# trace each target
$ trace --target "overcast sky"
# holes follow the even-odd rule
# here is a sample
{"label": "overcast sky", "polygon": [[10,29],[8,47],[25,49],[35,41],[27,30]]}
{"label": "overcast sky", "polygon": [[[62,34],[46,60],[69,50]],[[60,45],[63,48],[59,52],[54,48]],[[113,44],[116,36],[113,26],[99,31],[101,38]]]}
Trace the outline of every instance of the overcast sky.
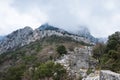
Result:
{"label": "overcast sky", "polygon": [[92,34],[93,35],[97,37],[106,37],[116,31],[120,31],[120,0],[0,0],[0,35],[5,35],[17,29],[22,28],[26,26],[29,26],[33,28],[34,29],[47,22],[55,26],[62,28],[66,30],[71,30],[69,31],[75,30],[73,31],[79,30],[80,26],[87,26]]}

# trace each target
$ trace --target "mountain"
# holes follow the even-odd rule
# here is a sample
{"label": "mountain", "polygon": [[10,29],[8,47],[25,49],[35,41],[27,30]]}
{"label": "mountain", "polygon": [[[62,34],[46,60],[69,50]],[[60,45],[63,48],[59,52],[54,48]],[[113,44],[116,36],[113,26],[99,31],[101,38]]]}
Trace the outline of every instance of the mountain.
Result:
{"label": "mountain", "polygon": [[91,35],[91,34],[88,28],[84,26],[80,26],[79,30],[76,32],[74,33],[80,36],[84,37],[94,43],[98,42],[98,39]]}
{"label": "mountain", "polygon": [[42,31],[47,30],[54,30],[59,31],[60,29],[50,25],[47,23],[42,25],[41,25],[38,29]]}
{"label": "mountain", "polygon": [[[71,64],[70,69],[73,68],[73,70],[71,70],[71,72],[74,76],[76,69],[75,71],[76,67],[79,73],[79,67],[82,68],[88,68],[89,62],[88,63],[89,57],[90,52],[88,52],[90,48],[89,47],[85,47],[85,45],[81,44],[82,43],[76,41],[69,37],[61,36],[59,36],[53,35],[48,37],[42,38],[40,39],[28,44],[28,45],[23,46],[13,51],[9,51],[4,53],[0,55],[0,80],[30,80],[28,79],[37,80],[47,80],[45,79],[37,79],[40,77],[35,77],[40,75],[36,73],[40,72],[39,71],[40,67],[40,65],[45,64],[47,63],[45,62],[56,61],[55,63],[63,62],[63,60],[60,60],[65,57],[61,57],[63,56],[58,54],[60,53],[56,52],[56,50],[60,45],[64,45],[67,51],[68,50],[71,50],[67,52],[69,53],[67,55],[66,53],[65,61],[68,56],[67,61],[64,62],[68,64],[68,60],[70,62],[71,60]],[[60,63],[57,67],[58,68],[53,67],[54,70],[51,71],[52,64],[51,64],[46,68],[50,68],[48,70],[44,72],[42,71],[42,74],[46,76],[47,76],[46,74],[50,73],[50,76],[54,74],[53,71],[59,71],[59,76],[62,73],[64,73],[63,68],[61,72],[61,67]],[[61,79],[60,80],[72,80],[74,79],[68,79],[72,77],[68,76],[67,79]],[[43,70],[47,67],[41,66],[42,70]],[[74,66],[76,63],[77,67]],[[59,80],[58,78],[54,80]],[[61,76],[65,76],[67,75],[63,75]],[[66,67],[69,68],[69,67],[70,66]],[[72,71],[75,70],[74,72]],[[52,78],[51,80],[53,80]],[[76,48],[77,47],[79,48]],[[80,52],[81,51],[83,52]],[[41,73],[41,70],[40,71]]]}
{"label": "mountain", "polygon": [[105,43],[107,42],[108,38],[98,38],[98,42]]}
{"label": "mountain", "polygon": [[32,35],[33,37],[33,32],[32,28],[28,27],[25,27],[25,28],[17,30],[6,36],[5,36],[4,40],[1,40],[0,43],[0,51],[1,53],[7,51],[7,50],[11,50],[21,46],[23,46],[30,43],[30,42],[34,40],[33,39]]}
{"label": "mountain", "polygon": [[47,23],[46,23],[42,25],[38,28],[40,31],[51,30],[63,33],[65,34],[66,33],[71,35],[75,35],[73,34],[68,32],[62,29],[52,26]]}
{"label": "mountain", "polygon": [[4,37],[5,36],[0,36],[0,40],[2,40]]}
{"label": "mountain", "polygon": [[77,41],[79,42],[88,43],[86,44],[91,44],[89,40],[84,37],[81,37],[77,35],[72,34],[62,29],[57,28],[52,26],[48,24],[44,24],[42,25],[38,28],[34,30],[33,29],[29,27],[24,27],[26,28],[20,29],[15,31],[10,34],[7,35],[4,39],[5,40],[1,40],[0,43],[0,53],[7,52],[5,51],[15,50],[17,48],[21,47],[37,40],[39,40],[45,37],[52,36],[52,35],[63,36],[72,38],[72,39]]}
{"label": "mountain", "polygon": [[[72,34],[66,31],[50,25],[48,24],[43,24],[38,28],[34,30],[32,28],[28,27],[23,28],[15,31],[8,35],[4,37],[4,40],[1,40],[0,43],[0,53],[0,80],[47,80],[97,80],[111,80],[109,79],[115,80],[119,80],[120,78],[120,74],[117,74],[110,71],[100,70],[101,68],[99,61],[94,57],[93,56],[94,54],[92,53],[95,46],[90,44],[93,43],[87,39],[89,39],[88,37],[92,36],[89,31],[90,30],[85,29],[80,31],[80,34]],[[111,65],[107,64],[106,68],[112,68],[118,71],[119,67],[119,53],[117,52],[112,51],[112,49],[111,49],[112,53],[115,53],[113,56],[110,56],[108,52],[108,56],[105,54],[107,56],[102,56],[103,58],[100,62],[111,61],[110,64]],[[119,32],[116,32],[116,35],[112,34],[114,35],[110,37],[109,36],[110,40],[116,39],[108,46],[106,47],[114,48],[118,48],[117,50],[119,51],[119,45],[117,45],[115,41],[120,39],[119,38]],[[112,66],[111,63],[112,61],[116,61],[117,62],[112,64],[117,66]],[[117,47],[111,46],[114,42]],[[97,53],[98,51],[102,49],[97,49]],[[111,43],[112,42],[108,40],[108,42],[110,42]],[[114,59],[110,60],[112,59],[110,58],[116,58]],[[101,51],[101,53],[103,52],[105,51]],[[105,69],[104,66],[103,69]]]}

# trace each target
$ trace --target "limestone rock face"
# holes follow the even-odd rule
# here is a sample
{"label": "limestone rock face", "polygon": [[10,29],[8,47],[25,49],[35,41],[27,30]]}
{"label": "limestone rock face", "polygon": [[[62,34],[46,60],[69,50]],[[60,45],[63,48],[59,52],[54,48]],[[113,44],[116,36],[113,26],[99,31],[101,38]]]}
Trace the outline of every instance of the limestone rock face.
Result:
{"label": "limestone rock face", "polygon": [[98,39],[91,35],[90,31],[87,27],[83,26],[80,26],[78,30],[78,31],[75,32],[76,34],[82,36],[86,38],[92,42],[96,43],[97,41],[98,43]]}
{"label": "limestone rock face", "polygon": [[100,80],[120,80],[120,74],[112,72],[113,71],[105,70],[101,70],[100,75]]}
{"label": "limestone rock face", "polygon": [[78,36],[73,34],[71,34],[64,30],[51,26],[47,24],[43,25],[41,27],[34,30],[31,29],[33,28],[27,27],[26,27],[22,29],[17,30],[6,36],[5,37],[4,39],[0,40],[0,54],[7,51],[17,49],[15,48],[21,47],[37,40],[39,40],[43,38],[44,37],[55,35],[60,36],[70,37],[75,40],[78,41],[82,41],[86,43],[90,43],[90,41],[83,37]]}
{"label": "limestone rock face", "polygon": [[1,53],[14,48],[16,47],[23,46],[26,44],[29,44],[30,43],[32,39],[32,35],[33,31],[30,27],[25,27],[25,28],[17,30],[18,31],[15,31],[12,33],[8,35],[2,40],[0,42],[0,53]]}
{"label": "limestone rock face", "polygon": [[60,63],[65,66],[65,68],[69,71],[70,75],[81,75],[83,77],[87,75],[86,73],[88,68],[90,67],[90,63],[89,65],[90,61],[89,59],[90,59],[92,47],[86,46],[82,47],[84,48],[76,47],[73,52],[68,52],[68,54],[63,56],[63,57],[60,58],[62,59],[59,59],[55,62]]}

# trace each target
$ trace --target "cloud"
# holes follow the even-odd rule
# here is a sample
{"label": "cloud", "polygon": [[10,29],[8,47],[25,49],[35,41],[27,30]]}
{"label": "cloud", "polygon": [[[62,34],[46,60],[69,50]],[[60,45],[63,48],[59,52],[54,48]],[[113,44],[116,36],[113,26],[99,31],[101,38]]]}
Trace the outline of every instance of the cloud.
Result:
{"label": "cloud", "polygon": [[[75,31],[80,29],[78,28],[81,26],[87,26],[90,30],[93,35],[97,37],[105,37],[115,32],[116,31],[120,31],[120,13],[119,8],[120,10],[120,4],[119,6],[120,1],[118,0],[99,0],[101,1],[95,0],[54,0],[13,0],[3,0],[5,5],[3,5],[1,6],[5,9],[2,11],[1,7],[0,10],[0,17],[2,17],[0,20],[1,21],[0,26],[0,27],[2,30],[0,33],[1,34],[5,34],[9,32],[10,31],[12,31],[21,27],[27,26],[31,26],[33,28],[39,27],[42,24],[46,22],[48,22],[53,25],[64,29],[72,31],[71,30]],[[2,2],[0,2],[0,3],[4,3]]]}
{"label": "cloud", "polygon": [[[43,13],[37,8],[33,8],[35,7],[31,8],[34,10],[30,10],[29,12],[29,9],[26,13],[22,13],[17,10],[11,5],[14,1],[12,0],[1,0],[0,3],[1,7],[0,8],[0,18],[1,16],[0,21],[0,34],[5,35],[12,32],[14,30],[25,27],[26,26],[32,26],[32,28],[36,28],[42,24],[43,23],[47,21],[47,16]],[[35,11],[35,15],[34,13]]]}

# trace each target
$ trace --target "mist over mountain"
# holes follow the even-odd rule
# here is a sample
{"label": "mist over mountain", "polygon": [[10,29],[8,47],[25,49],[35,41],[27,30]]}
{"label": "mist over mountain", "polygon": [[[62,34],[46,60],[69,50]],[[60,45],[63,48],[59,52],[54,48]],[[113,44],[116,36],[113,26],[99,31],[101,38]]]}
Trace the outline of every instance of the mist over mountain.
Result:
{"label": "mist over mountain", "polygon": [[4,36],[0,36],[0,40],[4,39]]}
{"label": "mist over mountain", "polygon": [[0,36],[0,41],[2,38],[2,36]]}
{"label": "mist over mountain", "polygon": [[96,43],[95,39],[94,41],[95,38],[91,35],[90,35],[89,31],[88,31],[85,29],[81,29],[80,34],[74,34],[59,28],[52,26],[47,23],[48,24],[44,24],[42,25],[38,28],[34,30],[32,28],[28,27],[29,26],[22,28],[24,29],[19,29],[15,31],[10,34],[9,34],[6,36],[5,36],[4,40],[1,40],[0,43],[0,49],[1,53],[11,50],[15,50],[16,48],[21,47],[28,44],[32,42],[36,42],[34,41],[39,40],[45,37],[54,35],[61,36],[69,37],[79,42],[81,42],[81,41],[88,44]]}
{"label": "mist over mountain", "polygon": [[90,40],[92,42],[98,42],[98,38],[96,38],[92,35],[91,35],[90,31],[87,27],[83,26],[80,26],[77,31],[74,31],[73,33],[78,35],[81,36],[85,37],[85,38]]}
{"label": "mist over mountain", "polygon": [[70,34],[71,33],[67,33],[69,32],[65,30],[51,25],[48,23],[46,23],[42,25],[38,28],[36,28],[42,31],[47,30],[54,30],[59,32],[66,33]]}
{"label": "mist over mountain", "polygon": [[42,31],[47,30],[57,30],[55,31],[59,30],[59,28],[52,26],[47,23],[46,23],[42,25],[38,28],[38,29]]}
{"label": "mist over mountain", "polygon": [[[92,1],[86,0],[88,1],[80,0],[74,0],[76,1],[70,0],[57,1],[53,0],[52,1],[44,0],[45,1],[39,0],[32,1],[26,0],[21,0],[19,1],[15,0],[11,0],[9,1],[0,1],[1,4],[0,4],[2,8],[0,10],[0,18],[1,16],[0,22],[1,20],[0,29],[0,35],[5,35],[17,29],[22,28],[25,26],[30,26],[34,29],[35,29],[40,25],[45,24],[43,23],[47,22],[54,25],[66,30],[76,30],[80,27],[78,26],[86,25],[90,30],[92,35],[93,35],[96,37],[106,37],[109,35],[110,35],[116,31],[120,31],[120,26],[119,28],[120,22],[119,24],[120,18],[119,12],[120,14],[119,7],[119,0],[96,1]],[[103,27],[106,30],[104,31],[103,32]]]}

